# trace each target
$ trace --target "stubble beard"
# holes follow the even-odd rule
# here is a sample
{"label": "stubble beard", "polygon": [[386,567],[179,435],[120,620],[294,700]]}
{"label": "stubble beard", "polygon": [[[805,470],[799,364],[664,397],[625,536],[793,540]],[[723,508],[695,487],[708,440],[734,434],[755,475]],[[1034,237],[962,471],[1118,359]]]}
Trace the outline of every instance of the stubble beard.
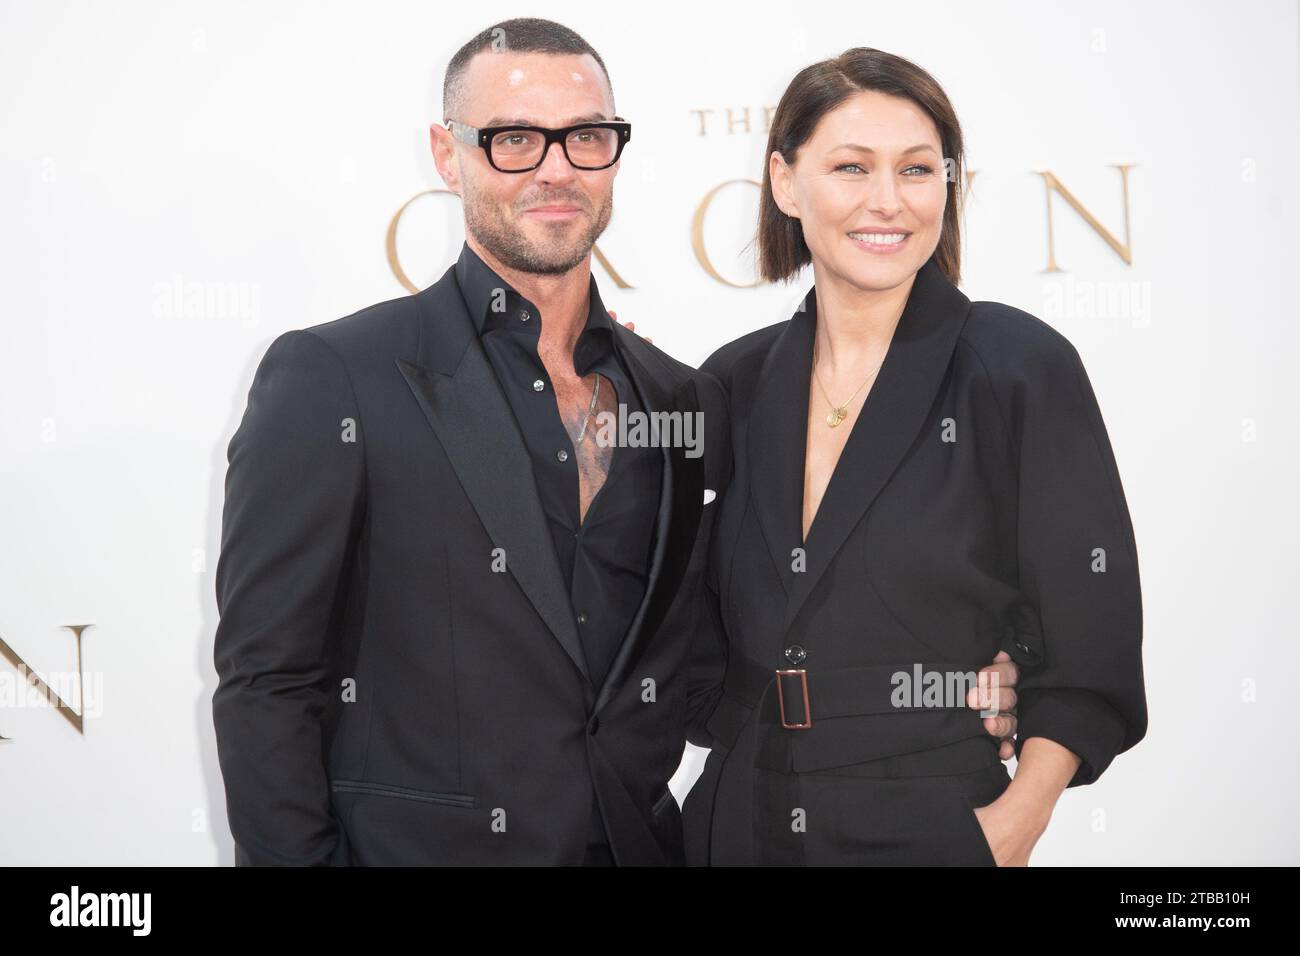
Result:
{"label": "stubble beard", "polygon": [[[557,275],[567,273],[589,256],[596,241],[609,224],[612,214],[612,189],[597,209],[594,217],[588,220],[586,229],[575,239],[565,238],[570,226],[541,223],[546,234],[540,241],[532,239],[501,211],[501,207],[489,198],[472,192],[466,198],[465,207],[466,229],[482,246],[507,268],[528,274]],[[584,209],[587,205],[571,196],[555,196],[529,202],[530,207],[552,201],[572,202]]]}

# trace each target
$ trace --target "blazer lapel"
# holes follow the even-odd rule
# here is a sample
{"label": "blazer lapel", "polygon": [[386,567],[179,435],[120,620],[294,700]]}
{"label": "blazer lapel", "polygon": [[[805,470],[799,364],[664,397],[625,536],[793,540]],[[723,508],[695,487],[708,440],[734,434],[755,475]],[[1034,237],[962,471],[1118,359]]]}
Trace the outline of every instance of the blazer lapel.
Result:
{"label": "blazer lapel", "polygon": [[746,435],[747,456],[755,510],[770,554],[788,596],[793,590],[796,574],[793,570],[794,550],[802,546],[802,503],[806,441],[807,400],[815,326],[814,290],[810,290],[788,324],[771,347],[760,371]]}
{"label": "blazer lapel", "polygon": [[[915,441],[939,393],[970,305],[968,298],[949,282],[932,258],[917,273],[905,307],[876,380],[867,395],[823,497],[805,543],[807,564],[805,572],[793,575],[784,625],[787,632],[832,560],[877,497]],[[816,306],[815,289],[810,291],[797,344],[808,347],[800,376],[787,384],[786,402],[798,406],[798,448],[803,449],[806,442],[808,381],[811,373],[811,332],[815,327]],[[787,530],[793,518],[796,538],[801,533],[804,455],[797,455],[798,480],[794,503],[783,522]]]}
{"label": "blazer lapel", "polygon": [[[694,458],[687,457],[683,446],[661,448],[664,466],[653,553],[645,594],[599,692],[594,708],[597,712],[625,682],[632,668],[656,633],[675,597],[688,564],[703,508],[704,472],[702,455]],[[646,344],[636,335],[616,326],[617,346],[636,387],[643,397],[647,413],[680,411],[684,421],[699,411],[698,398],[693,382],[688,379],[675,390],[650,369],[660,363],[649,356]]]}
{"label": "blazer lapel", "polygon": [[590,680],[574,617],[534,479],[529,454],[515,425],[512,411],[480,343],[454,279],[454,266],[436,283],[417,295],[420,302],[419,337],[415,361],[395,361],[438,439],[494,546],[504,550],[506,567],[583,676]]}

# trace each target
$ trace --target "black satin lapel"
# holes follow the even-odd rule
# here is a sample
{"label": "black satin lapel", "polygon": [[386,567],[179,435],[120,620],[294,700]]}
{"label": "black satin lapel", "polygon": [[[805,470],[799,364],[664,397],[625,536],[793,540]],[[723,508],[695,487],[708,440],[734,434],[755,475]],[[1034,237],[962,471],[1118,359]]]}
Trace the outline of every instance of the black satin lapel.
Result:
{"label": "black satin lapel", "polygon": [[[531,462],[507,400],[482,349],[453,283],[449,294],[439,294],[437,285],[420,294],[424,305],[416,364],[398,358],[397,363],[494,545],[503,549],[507,568],[580,672],[590,680],[571,606],[533,476]],[[491,556],[484,555],[485,570]]]}
{"label": "black satin lapel", "polygon": [[792,592],[796,575],[793,570],[794,550],[802,546],[802,507],[811,357],[815,327],[815,290],[810,290],[787,326],[773,344],[761,368],[747,430],[747,454],[755,508],[765,540],[787,594]]}
{"label": "black satin lapel", "polygon": [[[785,625],[787,632],[828,565],[892,475],[915,440],[939,392],[969,308],[969,299],[951,284],[931,258],[919,271],[876,381],[868,393],[818,509],[806,543],[807,569],[796,577],[788,603]],[[807,372],[803,379],[806,395]]]}
{"label": "black satin lapel", "polygon": [[[685,446],[662,448],[665,465],[656,528],[655,544],[645,594],[599,692],[595,706],[598,711],[626,681],[632,668],[656,633],[675,597],[689,562],[703,507],[704,475],[703,456],[687,457]],[[633,333],[623,333],[618,344],[635,386],[643,397],[647,411],[681,412],[682,416],[692,416],[700,410],[694,382],[688,380],[674,392],[662,379],[651,372],[640,354],[644,344],[631,341]]]}

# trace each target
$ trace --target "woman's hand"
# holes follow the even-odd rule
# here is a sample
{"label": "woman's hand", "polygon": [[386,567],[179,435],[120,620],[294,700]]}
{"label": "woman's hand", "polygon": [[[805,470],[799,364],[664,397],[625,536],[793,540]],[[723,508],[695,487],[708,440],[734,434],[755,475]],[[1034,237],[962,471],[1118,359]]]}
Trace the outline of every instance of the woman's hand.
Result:
{"label": "woman's hand", "polygon": [[1051,814],[1050,806],[1044,816],[1040,803],[1025,804],[1009,787],[1000,797],[988,805],[975,808],[974,812],[999,867],[1028,866],[1030,854],[1045,830]]}
{"label": "woman's hand", "polygon": [[971,688],[967,695],[967,706],[981,712],[986,731],[999,740],[999,758],[1007,762],[1015,755],[1014,740],[1018,724],[1016,713],[1017,696],[1014,689],[1018,681],[1019,669],[1006,651],[999,651],[991,663],[979,671],[977,686]]}
{"label": "woman's hand", "polygon": [[[634,322],[629,321],[621,323],[630,331],[635,331],[635,327]],[[617,321],[617,311],[612,310],[608,310],[609,316]],[[650,337],[642,335],[642,338],[647,342],[651,342],[653,341]]]}
{"label": "woman's hand", "polygon": [[1027,866],[1030,854],[1050,821],[1056,803],[1080,766],[1081,758],[1058,742],[1044,737],[1028,737],[1023,742],[1015,776],[999,798],[987,805],[974,810],[998,866]]}

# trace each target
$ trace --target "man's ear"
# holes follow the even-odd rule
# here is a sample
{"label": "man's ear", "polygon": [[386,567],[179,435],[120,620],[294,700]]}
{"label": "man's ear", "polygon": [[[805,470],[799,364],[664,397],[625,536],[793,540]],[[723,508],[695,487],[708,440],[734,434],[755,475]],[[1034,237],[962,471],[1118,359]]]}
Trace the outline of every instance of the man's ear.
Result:
{"label": "man's ear", "polygon": [[445,126],[435,123],[430,125],[430,143],[435,165],[444,183],[451,192],[460,195],[459,172],[456,155],[455,142],[450,131]]}
{"label": "man's ear", "polygon": [[778,150],[774,150],[769,157],[769,175],[774,201],[780,210],[792,218],[800,218],[797,203],[794,198],[791,186],[793,171],[787,164]]}

